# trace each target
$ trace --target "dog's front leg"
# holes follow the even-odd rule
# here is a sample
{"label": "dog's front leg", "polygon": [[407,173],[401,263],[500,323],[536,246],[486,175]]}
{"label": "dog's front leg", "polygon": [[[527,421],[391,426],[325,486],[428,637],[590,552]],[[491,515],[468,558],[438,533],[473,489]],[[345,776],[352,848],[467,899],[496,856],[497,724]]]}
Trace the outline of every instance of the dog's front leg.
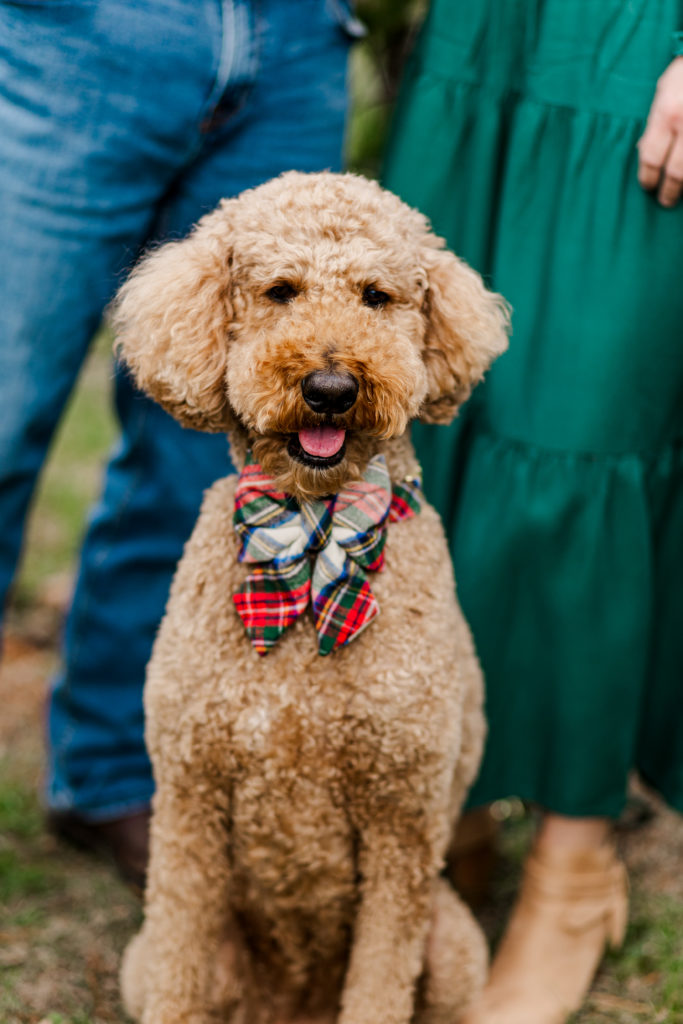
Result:
{"label": "dog's front leg", "polygon": [[408,829],[372,826],[365,832],[360,853],[361,895],[349,965],[344,987],[339,1024],[409,1024],[413,1013],[416,981],[423,967],[426,939],[440,857],[441,837],[430,839],[427,827],[422,828],[419,820],[412,820]]}
{"label": "dog's front leg", "polygon": [[[127,1008],[145,1024],[207,1024],[228,1019],[226,1001],[239,999],[239,978],[225,979],[225,971],[230,969],[230,960],[221,948],[228,932],[230,879],[229,874],[226,792],[203,779],[184,777],[162,782],[155,797],[151,839],[151,853],[143,930],[127,950],[123,971],[123,992]],[[219,975],[222,994],[220,1001],[216,993]]]}

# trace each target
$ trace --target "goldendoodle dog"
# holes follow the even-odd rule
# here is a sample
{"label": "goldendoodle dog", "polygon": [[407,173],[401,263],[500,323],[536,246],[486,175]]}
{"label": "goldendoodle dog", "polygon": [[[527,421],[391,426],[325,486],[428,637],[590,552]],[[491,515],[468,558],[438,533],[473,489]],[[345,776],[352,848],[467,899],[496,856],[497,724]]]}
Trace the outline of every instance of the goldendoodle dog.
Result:
{"label": "goldendoodle dog", "polygon": [[212,486],[178,569],[150,664],[145,694],[147,736],[156,782],[144,927],[127,950],[122,974],[125,1005],[143,1024],[192,1024],[338,1020],[342,1024],[453,1023],[484,980],[486,954],[482,935],[463,904],[439,875],[455,819],[478,764],[484,734],[481,675],[468,628],[458,607],[447,546],[438,516],[424,499],[408,431],[411,420],[446,423],[508,341],[506,304],[432,234],[425,218],[374,183],[352,175],[290,173],[219,205],[184,241],[168,243],[140,261],[113,308],[119,350],[139,385],[186,426],[228,434],[238,472]]}

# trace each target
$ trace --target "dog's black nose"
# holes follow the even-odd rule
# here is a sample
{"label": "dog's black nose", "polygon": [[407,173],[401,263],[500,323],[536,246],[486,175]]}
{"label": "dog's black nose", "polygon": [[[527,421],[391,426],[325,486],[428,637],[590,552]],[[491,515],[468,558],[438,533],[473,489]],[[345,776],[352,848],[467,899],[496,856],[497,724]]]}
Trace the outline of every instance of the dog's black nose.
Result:
{"label": "dog's black nose", "polygon": [[302,394],[306,403],[313,411],[323,414],[339,414],[345,412],[352,407],[356,400],[358,392],[358,380],[348,372],[332,370],[318,370],[306,376],[301,383]]}

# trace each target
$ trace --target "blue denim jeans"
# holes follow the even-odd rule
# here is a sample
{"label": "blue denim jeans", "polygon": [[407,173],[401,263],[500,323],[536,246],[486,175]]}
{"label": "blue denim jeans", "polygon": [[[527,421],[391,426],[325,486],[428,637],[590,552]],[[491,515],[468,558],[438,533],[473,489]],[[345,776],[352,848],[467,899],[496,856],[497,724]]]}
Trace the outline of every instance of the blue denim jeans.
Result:
{"label": "blue denim jeans", "polygon": [[[181,235],[219,200],[291,168],[308,171],[339,168],[346,111],[346,63],[354,23],[337,0],[0,0],[0,490],[0,599],[4,599],[16,566],[26,512],[49,442],[106,305],[127,267],[149,241]],[[142,688],[145,668],[175,566],[196,518],[203,490],[230,469],[226,438],[184,430],[116,373],[113,388],[122,437],[106,469],[103,490],[84,542],[74,600],[66,627],[63,668],[53,688],[49,709],[48,803],[55,808],[72,808],[93,820],[111,818],[148,804],[153,785],[143,740]]]}

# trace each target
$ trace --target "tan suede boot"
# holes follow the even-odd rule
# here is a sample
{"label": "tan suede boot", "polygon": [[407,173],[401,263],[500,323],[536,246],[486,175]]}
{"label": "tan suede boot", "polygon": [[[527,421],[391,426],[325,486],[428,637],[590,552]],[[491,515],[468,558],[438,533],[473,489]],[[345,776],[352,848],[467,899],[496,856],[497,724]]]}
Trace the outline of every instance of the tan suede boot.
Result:
{"label": "tan suede boot", "polygon": [[562,1024],[583,1002],[607,944],[617,948],[623,940],[628,912],[627,879],[624,867],[611,844],[600,848],[577,851],[534,850],[527,860],[521,891],[491,969],[489,980],[482,995],[461,1020],[460,1024]]}

